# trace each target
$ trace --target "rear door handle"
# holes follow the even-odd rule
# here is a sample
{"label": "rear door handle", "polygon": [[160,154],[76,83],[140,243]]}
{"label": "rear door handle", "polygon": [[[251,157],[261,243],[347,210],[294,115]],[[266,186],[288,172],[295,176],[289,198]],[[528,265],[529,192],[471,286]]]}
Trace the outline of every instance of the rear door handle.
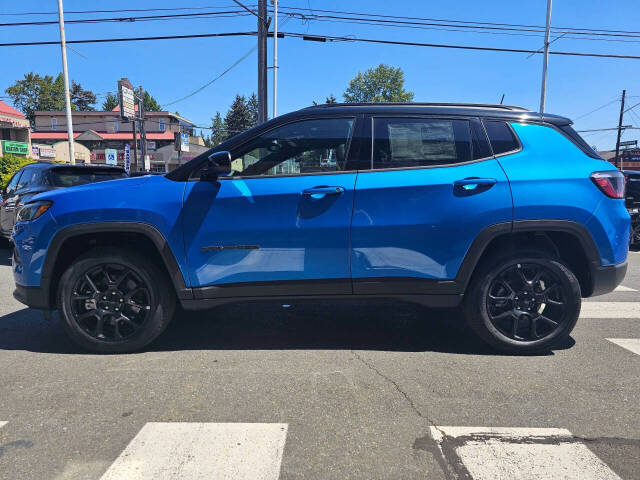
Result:
{"label": "rear door handle", "polygon": [[493,178],[475,178],[471,177],[469,178],[462,179],[454,182],[454,188],[459,191],[467,192],[471,192],[479,190],[485,190],[497,183],[497,180]]}
{"label": "rear door handle", "polygon": [[302,195],[305,196],[315,198],[322,198],[327,195],[337,195],[342,194],[345,190],[345,188],[341,186],[317,186],[315,187],[309,188],[302,191]]}

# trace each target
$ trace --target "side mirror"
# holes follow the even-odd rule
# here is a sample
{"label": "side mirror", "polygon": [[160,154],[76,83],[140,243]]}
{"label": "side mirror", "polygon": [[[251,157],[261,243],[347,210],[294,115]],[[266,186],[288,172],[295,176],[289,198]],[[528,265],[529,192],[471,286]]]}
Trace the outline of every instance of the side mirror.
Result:
{"label": "side mirror", "polygon": [[200,180],[205,181],[213,181],[217,180],[219,176],[231,174],[231,155],[229,151],[219,151],[221,152],[216,152],[209,156],[206,168],[201,172]]}

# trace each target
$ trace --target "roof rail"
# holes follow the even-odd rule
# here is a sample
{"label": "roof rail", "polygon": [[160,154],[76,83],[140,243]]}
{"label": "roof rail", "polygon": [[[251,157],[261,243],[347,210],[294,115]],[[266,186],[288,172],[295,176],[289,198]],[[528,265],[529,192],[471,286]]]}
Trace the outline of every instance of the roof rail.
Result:
{"label": "roof rail", "polygon": [[531,111],[523,107],[510,105],[498,104],[468,103],[417,102],[396,102],[374,103],[368,103],[334,103],[313,105],[305,108],[330,107],[369,106],[396,106],[439,107],[477,108],[488,108],[508,110],[527,111]]}

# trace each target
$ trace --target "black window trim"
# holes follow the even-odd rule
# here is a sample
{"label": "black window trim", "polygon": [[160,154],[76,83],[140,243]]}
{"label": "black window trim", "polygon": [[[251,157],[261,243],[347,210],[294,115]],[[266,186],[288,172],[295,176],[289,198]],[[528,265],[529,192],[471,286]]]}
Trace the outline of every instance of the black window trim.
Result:
{"label": "black window trim", "polygon": [[[491,117],[481,117],[481,123],[491,151],[493,154],[493,158],[498,158],[517,153],[521,152],[523,150],[523,146],[521,141],[512,126],[510,121],[503,119]],[[517,142],[518,146],[517,148],[502,153],[496,154],[493,149],[490,138],[486,129],[485,122],[494,121],[505,123]],[[532,123],[530,122],[523,122],[526,123]]]}
{"label": "black window trim", "polygon": [[[441,168],[449,168],[481,162],[495,158],[493,155],[467,161],[447,164],[431,165],[424,165],[408,167],[393,167],[373,169],[375,132],[375,118],[404,118],[454,120],[465,120],[469,123],[471,156],[473,157],[473,132],[471,128],[471,120],[476,119],[481,120],[477,117],[472,116],[454,115],[447,116],[445,115],[411,114],[410,115],[397,113],[395,114],[374,114],[370,115],[371,121],[371,149],[370,168],[365,170],[358,170],[363,173],[374,172],[414,170]],[[490,151],[493,152],[489,142]]]}
{"label": "black window trim", "polygon": [[[337,118],[352,119],[353,123],[345,150],[345,166],[349,165],[349,158],[353,138],[358,120],[362,119],[361,115],[354,114],[352,115],[337,115],[311,115],[292,119],[289,121],[275,125],[271,128],[261,131],[245,141],[232,147],[231,153],[233,158],[236,152],[244,147],[258,137],[274,130],[293,123],[298,123],[303,121],[314,120],[335,119]],[[221,176],[217,178],[221,181],[275,178],[297,177],[306,176],[331,175],[341,174],[356,173],[357,169],[352,170],[342,170],[322,172],[312,172],[292,174],[264,175],[230,176]],[[189,178],[189,181],[199,181],[195,178]]]}

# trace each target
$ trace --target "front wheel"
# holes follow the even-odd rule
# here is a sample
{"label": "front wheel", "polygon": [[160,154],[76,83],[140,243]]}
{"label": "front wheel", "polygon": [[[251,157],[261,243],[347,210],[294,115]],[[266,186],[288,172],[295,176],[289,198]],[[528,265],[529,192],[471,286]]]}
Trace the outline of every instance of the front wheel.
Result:
{"label": "front wheel", "polygon": [[529,252],[522,254],[516,254],[489,262],[473,279],[465,300],[465,315],[470,326],[485,342],[497,349],[512,353],[531,353],[549,350],[566,340],[576,323],[580,313],[581,301],[580,285],[574,274],[563,264],[541,252]]}
{"label": "front wheel", "polygon": [[63,328],[75,343],[87,350],[99,353],[121,353],[140,350],[157,338],[169,324],[175,309],[175,295],[165,274],[146,258],[133,252],[112,248],[104,248],[85,253],[67,269],[60,280],[58,292],[58,305]]}

